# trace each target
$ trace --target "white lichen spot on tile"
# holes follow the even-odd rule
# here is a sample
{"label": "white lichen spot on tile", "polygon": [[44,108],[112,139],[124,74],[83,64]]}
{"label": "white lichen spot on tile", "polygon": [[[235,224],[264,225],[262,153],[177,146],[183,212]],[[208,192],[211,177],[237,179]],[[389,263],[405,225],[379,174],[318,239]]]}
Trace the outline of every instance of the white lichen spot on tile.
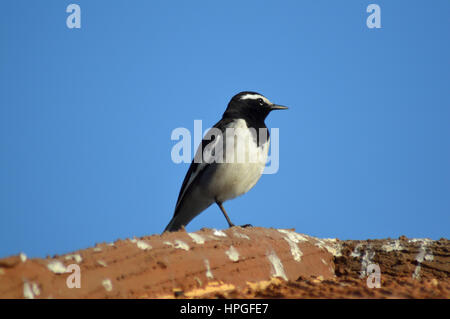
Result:
{"label": "white lichen spot on tile", "polygon": [[22,263],[25,263],[27,261],[27,257],[25,253],[20,253],[19,256]]}
{"label": "white lichen spot on tile", "polygon": [[233,235],[238,238],[242,238],[245,239],[250,240],[250,237],[244,234],[242,234],[236,231],[233,231]]}
{"label": "white lichen spot on tile", "polygon": [[[355,247],[354,251],[350,254],[351,257],[360,259],[361,267],[360,274],[360,278],[363,278],[369,275],[370,275],[367,271],[368,266],[374,263],[373,259],[375,256],[375,251],[372,250],[372,245],[368,244],[364,247],[362,243],[358,243]],[[364,255],[361,254],[364,253]]]}
{"label": "white lichen spot on tile", "polygon": [[421,265],[421,264],[424,260],[428,261],[432,261],[434,258],[431,248],[428,247],[433,241],[429,239],[426,238],[422,239],[413,239],[408,242],[413,243],[420,242],[419,251],[415,258],[417,262],[418,263],[412,276],[415,279],[420,279]]}
{"label": "white lichen spot on tile", "polygon": [[324,265],[328,265],[326,261],[322,258],[321,259],[321,260]]}
{"label": "white lichen spot on tile", "polygon": [[[370,275],[371,274],[367,273],[367,269],[369,265],[374,264],[373,259],[375,256],[375,251],[372,250],[372,246],[373,245],[369,244],[363,248],[364,250],[364,254],[361,258],[361,268],[359,278],[363,278]],[[356,248],[355,246],[355,251],[357,247],[358,248],[358,252],[361,256],[361,253],[360,253],[362,245],[357,246]]]}
{"label": "white lichen spot on tile", "polygon": [[308,240],[308,238],[293,231],[289,230],[282,229],[278,229],[278,232],[285,234],[290,240],[296,243],[309,241]]}
{"label": "white lichen spot on tile", "polygon": [[303,255],[302,251],[301,251],[296,242],[295,242],[289,237],[284,237],[284,238],[289,245],[290,247],[291,253],[295,261],[300,262]]}
{"label": "white lichen spot on tile", "polygon": [[47,264],[47,268],[51,271],[56,274],[60,274],[65,273],[67,269],[66,268],[64,264],[61,261],[55,260]]}
{"label": "white lichen spot on tile", "polygon": [[198,286],[201,287],[203,284],[201,280],[201,279],[196,276],[194,278],[196,281]]}
{"label": "white lichen spot on tile", "polygon": [[427,246],[433,242],[434,241],[428,238],[412,238],[414,239],[409,239],[408,242],[411,243],[418,243],[416,242],[422,243],[427,245]]}
{"label": "white lichen spot on tile", "polygon": [[288,279],[285,273],[283,265],[281,261],[273,250],[267,253],[267,257],[272,266],[272,276],[282,278],[287,281]]}
{"label": "white lichen spot on tile", "polygon": [[334,274],[335,276],[335,270],[331,265],[329,268],[330,273]]}
{"label": "white lichen spot on tile", "polygon": [[369,273],[367,273],[367,269],[370,264],[373,264],[373,258],[375,257],[375,253],[376,252],[372,251],[372,247],[370,244],[365,248],[365,252],[361,260],[361,265],[360,278],[363,278],[369,275]]}
{"label": "white lichen spot on tile", "polygon": [[32,287],[33,294],[36,296],[39,296],[40,294],[40,290],[38,285],[37,284],[33,282],[31,287]]}
{"label": "white lichen spot on tile", "polygon": [[107,263],[105,261],[101,260],[97,260],[97,263],[102,266],[105,267],[107,267]]}
{"label": "white lichen spot on tile", "polygon": [[23,294],[25,299],[33,299],[38,296],[40,295],[40,290],[37,284],[35,283],[24,282],[23,290]]}
{"label": "white lichen spot on tile", "polygon": [[174,247],[178,249],[182,249],[188,251],[190,249],[189,245],[182,241],[177,239],[176,241],[175,239],[175,242]]}
{"label": "white lichen spot on tile", "polygon": [[415,269],[413,275],[412,274],[413,279],[418,279],[420,278],[421,264],[418,264]]}
{"label": "white lichen spot on tile", "polygon": [[27,282],[25,282],[23,286],[23,295],[25,299],[34,299],[34,295],[32,291],[31,285]]}
{"label": "white lichen spot on tile", "polygon": [[172,243],[169,241],[164,241],[163,244],[166,245],[173,247],[174,247],[173,243]]}
{"label": "white lichen spot on tile", "polygon": [[395,240],[390,242],[389,242],[381,246],[383,247],[381,247],[384,251],[388,252],[395,251],[399,251],[404,250],[404,248],[401,244],[400,240]]}
{"label": "white lichen spot on tile", "polygon": [[205,259],[204,262],[206,269],[206,277],[210,279],[213,279],[214,277],[212,273],[210,268],[210,264],[208,259]]}
{"label": "white lichen spot on tile", "polygon": [[230,246],[230,248],[226,251],[225,252],[227,256],[228,256],[231,261],[235,262],[239,260],[239,254],[237,250],[232,246]]}
{"label": "white lichen spot on tile", "polygon": [[136,243],[137,247],[140,249],[144,250],[148,250],[152,249],[152,246],[151,245],[144,241],[138,240]]}
{"label": "white lichen spot on tile", "polygon": [[113,288],[112,283],[110,279],[104,279],[102,282],[102,284],[106,291],[108,292],[112,291]]}
{"label": "white lichen spot on tile", "polygon": [[282,229],[278,229],[278,231],[286,236],[283,237],[289,245],[290,247],[291,253],[295,261],[300,262],[303,255],[302,251],[300,249],[297,244],[301,242],[304,242],[309,240],[305,237],[293,231]]}
{"label": "white lichen spot on tile", "polygon": [[362,246],[362,244],[360,243],[356,245],[354,250],[351,254],[350,256],[356,258],[357,258],[361,257],[361,253],[360,250]]}
{"label": "white lichen spot on tile", "polygon": [[227,237],[227,236],[223,231],[215,229],[212,230],[214,231],[213,234],[214,236],[221,237]]}
{"label": "white lichen spot on tile", "polygon": [[329,239],[325,239],[313,238],[317,241],[314,245],[318,247],[326,250],[333,255],[333,256],[338,257],[342,256],[342,245],[336,240],[338,239],[327,238]]}
{"label": "white lichen spot on tile", "polygon": [[94,247],[93,250],[95,252],[101,252],[102,250],[102,248],[100,247]]}
{"label": "white lichen spot on tile", "polygon": [[65,260],[73,260],[77,263],[81,263],[82,262],[82,258],[81,255],[77,254],[70,254],[65,256]]}
{"label": "white lichen spot on tile", "polygon": [[202,236],[195,233],[188,233],[189,237],[190,236],[194,243],[199,244],[203,244],[205,243],[205,239]]}

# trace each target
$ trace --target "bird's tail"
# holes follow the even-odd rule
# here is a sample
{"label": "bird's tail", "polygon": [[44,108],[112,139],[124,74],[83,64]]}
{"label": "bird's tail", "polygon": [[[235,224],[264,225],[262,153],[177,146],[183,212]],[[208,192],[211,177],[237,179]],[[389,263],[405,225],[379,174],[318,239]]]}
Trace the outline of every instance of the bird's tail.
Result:
{"label": "bird's tail", "polygon": [[178,216],[174,216],[170,221],[168,225],[166,227],[163,233],[166,232],[170,232],[179,230],[184,226],[186,226],[179,220]]}
{"label": "bird's tail", "polygon": [[202,200],[193,200],[183,205],[178,205],[174,213],[173,217],[165,228],[164,232],[169,232],[176,231],[181,229],[185,226],[190,223],[191,220],[195,217],[201,212],[207,208],[213,203],[209,200],[200,199]]}

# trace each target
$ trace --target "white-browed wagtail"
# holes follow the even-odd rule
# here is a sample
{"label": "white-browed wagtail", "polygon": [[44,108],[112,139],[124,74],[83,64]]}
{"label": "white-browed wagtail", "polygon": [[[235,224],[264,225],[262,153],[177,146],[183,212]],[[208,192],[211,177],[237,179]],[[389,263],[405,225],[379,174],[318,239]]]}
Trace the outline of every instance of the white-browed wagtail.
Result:
{"label": "white-browed wagtail", "polygon": [[271,111],[276,110],[287,109],[287,107],[275,104],[259,93],[246,91],[235,95],[231,100],[221,120],[208,131],[200,144],[184,180],[177,201],[173,217],[164,231],[175,231],[187,225],[190,221],[204,210],[214,203],[218,205],[225,217],[230,227],[235,226],[230,220],[223,206],[224,202],[248,192],[257,182],[261,176],[266,163],[270,142],[269,133],[264,121]]}

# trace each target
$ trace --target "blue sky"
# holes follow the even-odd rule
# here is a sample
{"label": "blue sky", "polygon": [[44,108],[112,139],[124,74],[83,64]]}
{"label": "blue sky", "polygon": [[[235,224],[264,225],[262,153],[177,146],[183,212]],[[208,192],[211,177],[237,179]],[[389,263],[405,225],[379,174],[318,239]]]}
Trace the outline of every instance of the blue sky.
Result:
{"label": "blue sky", "polygon": [[[273,101],[290,107],[289,111],[275,112],[268,117],[266,125],[280,129],[280,168],[277,174],[265,175],[249,193],[224,205],[234,223],[277,228],[294,228],[299,232],[315,236],[360,239],[406,236],[433,238],[450,237],[450,82],[449,1],[297,1],[9,1],[2,2],[0,21],[0,257],[23,252],[30,256],[61,254],[116,239],[160,233],[170,220],[188,164],[173,164],[170,151],[175,144],[170,138],[173,128],[184,127],[193,130],[194,120],[202,119],[204,128],[214,125],[220,118],[230,98],[240,90],[259,91]],[[217,207],[212,206],[187,225],[188,232],[204,227],[224,228],[228,225]],[[71,2],[81,6],[81,29],[68,29],[66,8]],[[366,6],[376,2],[381,8],[381,29],[368,29]]]}

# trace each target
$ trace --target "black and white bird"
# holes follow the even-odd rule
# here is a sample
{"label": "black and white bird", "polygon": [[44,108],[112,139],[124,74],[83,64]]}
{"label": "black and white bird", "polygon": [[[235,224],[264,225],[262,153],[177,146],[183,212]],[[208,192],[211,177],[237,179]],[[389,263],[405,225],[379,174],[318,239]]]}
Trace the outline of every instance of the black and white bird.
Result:
{"label": "black and white bird", "polygon": [[234,226],[223,207],[223,202],[237,197],[249,191],[257,182],[261,176],[266,164],[270,141],[269,133],[264,121],[271,111],[276,110],[287,109],[287,107],[275,104],[259,93],[246,91],[235,95],[231,100],[220,121],[208,131],[200,144],[184,180],[178,198],[173,217],[164,231],[175,231],[185,226],[195,217],[215,202],[218,205],[227,220],[229,227]]}

